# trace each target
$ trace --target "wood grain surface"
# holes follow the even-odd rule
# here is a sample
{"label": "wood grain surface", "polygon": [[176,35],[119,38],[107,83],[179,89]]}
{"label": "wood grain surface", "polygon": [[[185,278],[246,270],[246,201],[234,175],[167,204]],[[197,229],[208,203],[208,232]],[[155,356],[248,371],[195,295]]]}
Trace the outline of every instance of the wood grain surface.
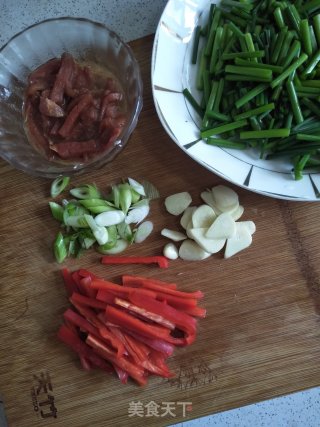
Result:
{"label": "wood grain surface", "polygon": [[[130,382],[125,387],[115,377],[99,372],[82,371],[76,356],[57,340],[56,333],[62,321],[62,314],[69,304],[61,281],[58,264],[54,262],[51,246],[59,225],[50,217],[48,206],[50,181],[29,176],[0,161],[0,184],[1,190],[0,213],[1,262],[0,315],[0,389],[10,427],[67,426],[74,427],[139,426],[145,423],[157,426],[167,425],[320,385],[320,284],[319,280],[320,264],[320,204],[280,201],[235,188],[245,209],[243,218],[255,221],[257,228],[252,247],[225,261],[219,253],[202,262],[171,261],[169,270],[160,270],[153,266],[101,266],[97,252],[89,251],[80,259],[67,261],[66,265],[72,269],[84,267],[106,278],[117,280],[122,273],[129,273],[176,282],[184,290],[202,289],[206,295],[202,303],[208,310],[207,318],[200,320],[198,338],[191,347],[176,350],[168,365],[178,376],[167,381],[153,376],[144,389]],[[74,185],[95,182],[101,189],[128,176],[150,181],[160,190],[161,198],[152,202],[150,218],[154,221],[155,230],[148,240],[127,250],[127,255],[159,255],[166,241],[159,233],[163,226],[175,228],[179,220],[166,213],[163,204],[164,198],[171,193],[188,190],[191,194],[195,204],[200,203],[199,192],[224,181],[193,161],[172,142],[161,126],[154,108],[150,84],[150,62],[153,38],[148,36],[131,44],[142,69],[144,85],[144,105],[138,125],[127,146],[111,165],[72,179]],[[141,401],[144,416],[133,415],[129,409]],[[156,402],[159,417],[148,413],[149,402]],[[50,403],[57,409],[56,417],[42,417],[49,413]],[[189,403],[184,415],[183,408],[185,401]],[[171,414],[166,412],[171,405]]]}

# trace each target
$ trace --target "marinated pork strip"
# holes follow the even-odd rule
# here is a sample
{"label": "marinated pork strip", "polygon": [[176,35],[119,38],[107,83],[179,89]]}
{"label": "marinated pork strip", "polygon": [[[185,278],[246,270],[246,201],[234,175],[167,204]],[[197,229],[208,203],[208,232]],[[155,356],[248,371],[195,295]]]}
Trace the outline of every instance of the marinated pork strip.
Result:
{"label": "marinated pork strip", "polygon": [[58,72],[50,95],[50,99],[58,104],[62,104],[63,101],[65,88],[68,86],[68,82],[72,81],[74,72],[75,64],[73,57],[69,53],[64,53],[61,58],[61,65]]}
{"label": "marinated pork strip", "polygon": [[88,155],[96,152],[98,148],[98,144],[95,140],[91,139],[86,141],[71,141],[55,143],[50,143],[50,149],[57,153],[62,159],[67,159],[82,158]]}
{"label": "marinated pork strip", "polygon": [[59,128],[59,133],[62,137],[66,138],[71,131],[78,118],[83,110],[89,106],[92,101],[92,97],[91,93],[87,92],[81,98],[77,104],[75,105],[66,118],[64,123],[60,129]]}

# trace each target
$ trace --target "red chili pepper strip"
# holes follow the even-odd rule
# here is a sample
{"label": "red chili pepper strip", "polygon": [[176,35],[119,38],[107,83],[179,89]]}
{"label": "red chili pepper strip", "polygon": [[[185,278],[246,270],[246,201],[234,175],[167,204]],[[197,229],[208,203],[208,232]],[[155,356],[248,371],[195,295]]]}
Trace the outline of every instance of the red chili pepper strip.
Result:
{"label": "red chili pepper strip", "polygon": [[175,324],[172,322],[166,319],[162,316],[148,311],[141,307],[139,307],[127,301],[123,300],[119,298],[115,298],[114,302],[115,302],[116,305],[120,306],[145,318],[161,325],[171,330],[175,330]]}
{"label": "red chili pepper strip", "polygon": [[196,299],[182,298],[160,292],[157,292],[157,296],[156,299],[160,301],[164,301],[179,310],[182,310],[192,308],[196,306],[197,306],[197,301]]}
{"label": "red chili pepper strip", "polygon": [[163,340],[158,339],[160,338],[154,339],[145,337],[139,334],[129,331],[127,332],[133,337],[140,342],[142,342],[147,345],[152,349],[162,353],[165,357],[168,357],[172,355],[174,351],[174,345],[171,344]]}
{"label": "red chili pepper strip", "polygon": [[71,296],[73,292],[78,292],[79,290],[76,283],[73,278],[71,273],[70,272],[67,268],[62,268],[61,271],[68,296]]}
{"label": "red chili pepper strip", "polygon": [[122,282],[124,286],[131,286],[135,285],[137,287],[141,286],[145,288],[179,297],[184,298],[196,299],[200,299],[203,297],[203,293],[201,291],[191,292],[190,293],[179,291],[175,289],[168,286],[165,286],[165,282],[157,281],[153,279],[150,279],[142,277],[138,277],[127,275],[122,275]]}
{"label": "red chili pepper strip", "polygon": [[89,346],[78,337],[76,333],[75,333],[65,325],[62,325],[59,330],[57,335],[60,340],[69,347],[80,356],[84,357],[88,360],[95,366],[109,373],[113,373],[114,371],[113,367],[107,362],[93,351]]}
{"label": "red chili pepper strip", "polygon": [[172,289],[177,289],[177,285],[173,283],[169,283],[158,280],[153,278],[151,279],[139,276],[123,275],[122,278],[122,283],[124,286],[137,287],[139,288],[142,287],[144,283],[146,286],[144,287],[148,288],[147,284],[155,284],[161,286],[161,289],[165,288]]}
{"label": "red chili pepper strip", "polygon": [[187,308],[183,310],[183,312],[190,315],[191,316],[202,318],[205,318],[206,316],[207,311],[204,308],[196,306],[196,307]]}
{"label": "red chili pepper strip", "polygon": [[98,290],[96,298],[98,300],[104,302],[108,304],[114,305],[114,300],[116,297],[116,295],[104,290]]}
{"label": "red chili pepper strip", "polygon": [[103,339],[108,341],[117,351],[118,357],[124,354],[124,347],[122,343],[110,332],[105,324],[101,321],[93,310],[88,307],[86,307],[81,304],[75,302],[70,299],[72,303],[82,315],[98,329],[99,333]]}
{"label": "red chili pepper strip", "polygon": [[135,380],[136,380],[139,385],[145,385],[147,381],[144,375],[144,370],[130,362],[124,357],[117,357],[104,343],[95,337],[89,334],[85,342],[96,351],[100,356],[109,361],[113,364],[124,370]]}
{"label": "red chili pepper strip", "polygon": [[85,269],[82,268],[78,270],[78,274],[82,277],[91,277],[89,278],[93,279],[98,277],[94,275],[94,274],[89,271]]}
{"label": "red chili pepper strip", "polygon": [[169,264],[169,262],[167,258],[163,256],[150,256],[144,257],[122,256],[124,257],[118,256],[112,256],[109,255],[101,257],[101,260],[102,264],[151,264],[156,263],[161,268],[168,268]]}
{"label": "red chili pepper strip", "polygon": [[170,330],[161,327],[148,324],[119,309],[111,306],[107,306],[106,311],[106,316],[107,320],[120,326],[126,329],[132,330],[144,336],[152,338],[158,338],[168,340],[170,334]]}
{"label": "red chili pepper strip", "polygon": [[129,374],[124,370],[115,365],[114,364],[114,368],[118,376],[118,377],[122,384],[126,384],[128,379]]}
{"label": "red chili pepper strip", "polygon": [[89,371],[90,371],[92,367],[90,361],[85,357],[80,355],[79,358],[80,356],[80,361],[82,366],[84,370]]}
{"label": "red chili pepper strip", "polygon": [[105,303],[94,298],[92,298],[82,295],[78,293],[74,292],[70,298],[71,303],[75,302],[83,305],[102,310],[105,310],[106,306],[106,304]]}
{"label": "red chili pepper strip", "polygon": [[129,336],[123,332],[120,328],[116,327],[111,327],[110,329],[119,339],[123,344],[128,353],[132,357],[135,362],[135,363],[139,365],[143,360],[147,358],[150,352],[147,347],[143,343],[139,342],[134,342],[130,340],[130,336]]}
{"label": "red chili pepper strip", "polygon": [[64,313],[63,315],[66,322],[67,323],[80,328],[81,330],[87,332],[85,333],[99,334],[99,333],[98,329],[94,326],[87,320],[83,317],[74,311],[70,309],[67,309]]}
{"label": "red chili pepper strip", "polygon": [[139,293],[141,295],[147,296],[155,298],[158,294],[154,291],[146,289],[138,289],[124,286],[120,285],[101,279],[93,279],[90,286],[95,289],[100,290],[105,290],[116,294],[117,295],[122,296],[127,295],[134,291]]}
{"label": "red chili pepper strip", "polygon": [[[80,289],[82,289],[84,294],[88,296],[88,297],[95,298],[97,293],[97,291],[91,287],[92,278],[89,276],[85,277],[84,277],[80,278]],[[80,274],[78,275],[81,277]]]}
{"label": "red chili pepper strip", "polygon": [[149,311],[162,316],[170,321],[174,321],[178,328],[187,333],[186,339],[186,343],[189,344],[194,341],[196,332],[196,320],[192,317],[168,305],[150,298],[144,297],[143,299],[136,294],[132,293],[129,297],[132,302],[137,305],[144,308]]}
{"label": "red chili pepper strip", "polygon": [[[86,282],[82,282],[83,278],[84,277],[80,276],[79,271],[75,271],[72,273],[72,277],[77,286],[78,290],[77,292],[81,293],[82,295],[91,296],[92,294],[92,292],[90,293],[90,290],[88,290],[88,287]],[[92,289],[91,291],[95,291]],[[91,280],[90,278],[89,280]]]}

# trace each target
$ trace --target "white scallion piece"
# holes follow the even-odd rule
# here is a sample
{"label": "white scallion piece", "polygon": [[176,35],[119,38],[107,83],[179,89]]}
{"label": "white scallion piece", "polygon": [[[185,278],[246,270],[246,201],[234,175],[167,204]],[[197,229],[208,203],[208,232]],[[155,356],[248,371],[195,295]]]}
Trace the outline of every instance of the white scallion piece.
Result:
{"label": "white scallion piece", "polygon": [[183,233],[178,231],[165,228],[161,230],[161,235],[170,239],[176,242],[181,241],[186,239],[188,237]]}
{"label": "white scallion piece", "polygon": [[108,235],[108,231],[106,227],[97,225],[96,221],[95,220],[91,215],[85,214],[84,216],[88,225],[92,231],[94,236],[96,239],[99,245],[103,245],[107,242],[109,237]]}
{"label": "white scallion piece", "polygon": [[140,243],[144,241],[152,232],[153,230],[153,223],[150,221],[144,221],[146,222],[142,222],[138,227],[136,231],[134,239],[135,243]]}
{"label": "white scallion piece", "polygon": [[108,227],[108,226],[120,224],[125,219],[125,215],[123,211],[117,210],[111,210],[113,211],[109,211],[98,214],[95,218],[95,221],[98,226],[103,226]]}
{"label": "white scallion piece", "polygon": [[109,255],[117,254],[122,252],[127,248],[129,244],[130,243],[123,239],[118,239],[116,243],[112,248],[103,250],[102,248],[98,247],[99,252],[104,254]]}
{"label": "white scallion piece", "polygon": [[135,223],[137,224],[143,221],[147,216],[149,214],[150,208],[148,199],[142,199],[131,207],[124,221],[128,224]]}
{"label": "white scallion piece", "polygon": [[163,255],[167,258],[173,260],[177,259],[179,256],[179,251],[175,244],[171,242],[165,245],[163,249]]}
{"label": "white scallion piece", "polygon": [[171,214],[176,216],[179,215],[184,212],[185,209],[191,204],[192,200],[191,195],[187,192],[181,192],[168,196],[165,200],[165,206],[167,211]]}
{"label": "white scallion piece", "polygon": [[142,196],[146,196],[145,190],[142,184],[141,184],[135,180],[131,178],[128,178],[128,181],[130,185],[138,194]]}

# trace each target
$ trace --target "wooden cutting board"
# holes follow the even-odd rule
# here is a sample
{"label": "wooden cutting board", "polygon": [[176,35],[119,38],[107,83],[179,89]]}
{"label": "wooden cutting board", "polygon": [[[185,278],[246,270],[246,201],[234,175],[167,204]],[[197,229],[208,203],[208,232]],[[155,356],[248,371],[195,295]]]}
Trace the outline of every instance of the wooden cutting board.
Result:
{"label": "wooden cutting board", "polygon": [[[202,262],[171,261],[169,270],[160,270],[153,266],[110,267],[99,264],[99,255],[91,250],[83,258],[66,262],[69,268],[85,267],[106,278],[117,280],[122,273],[129,273],[176,282],[184,290],[201,289],[206,294],[202,304],[208,309],[208,317],[200,321],[197,341],[190,348],[178,349],[168,363],[176,375],[176,379],[166,380],[152,377],[147,387],[140,388],[131,382],[125,386],[114,377],[98,372],[82,371],[76,356],[56,340],[56,332],[62,322],[62,313],[69,306],[60,277],[59,265],[54,262],[51,247],[58,226],[50,216],[48,208],[50,182],[44,179],[30,177],[0,161],[0,182],[1,190],[0,213],[1,261],[0,314],[0,389],[10,427],[66,426],[83,427],[117,426],[166,425],[263,400],[284,394],[320,385],[320,325],[319,321],[320,293],[319,275],[320,271],[320,204],[280,201],[235,188],[245,209],[243,218],[255,221],[257,228],[251,248],[225,261],[220,253]],[[199,192],[223,181],[193,161],[172,142],[161,126],[154,109],[150,84],[150,61],[153,37],[146,37],[131,44],[142,68],[144,87],[144,106],[138,125],[128,145],[112,164],[101,169],[72,179],[74,185],[95,182],[101,189],[128,176],[149,180],[160,190],[161,198],[152,202],[151,218],[156,226],[152,236],[141,245],[134,245],[127,251],[128,255],[159,255],[166,241],[159,234],[163,227],[176,228],[178,220],[166,213],[163,204],[164,198],[172,193],[187,190],[191,193],[195,204],[200,203]]]}

